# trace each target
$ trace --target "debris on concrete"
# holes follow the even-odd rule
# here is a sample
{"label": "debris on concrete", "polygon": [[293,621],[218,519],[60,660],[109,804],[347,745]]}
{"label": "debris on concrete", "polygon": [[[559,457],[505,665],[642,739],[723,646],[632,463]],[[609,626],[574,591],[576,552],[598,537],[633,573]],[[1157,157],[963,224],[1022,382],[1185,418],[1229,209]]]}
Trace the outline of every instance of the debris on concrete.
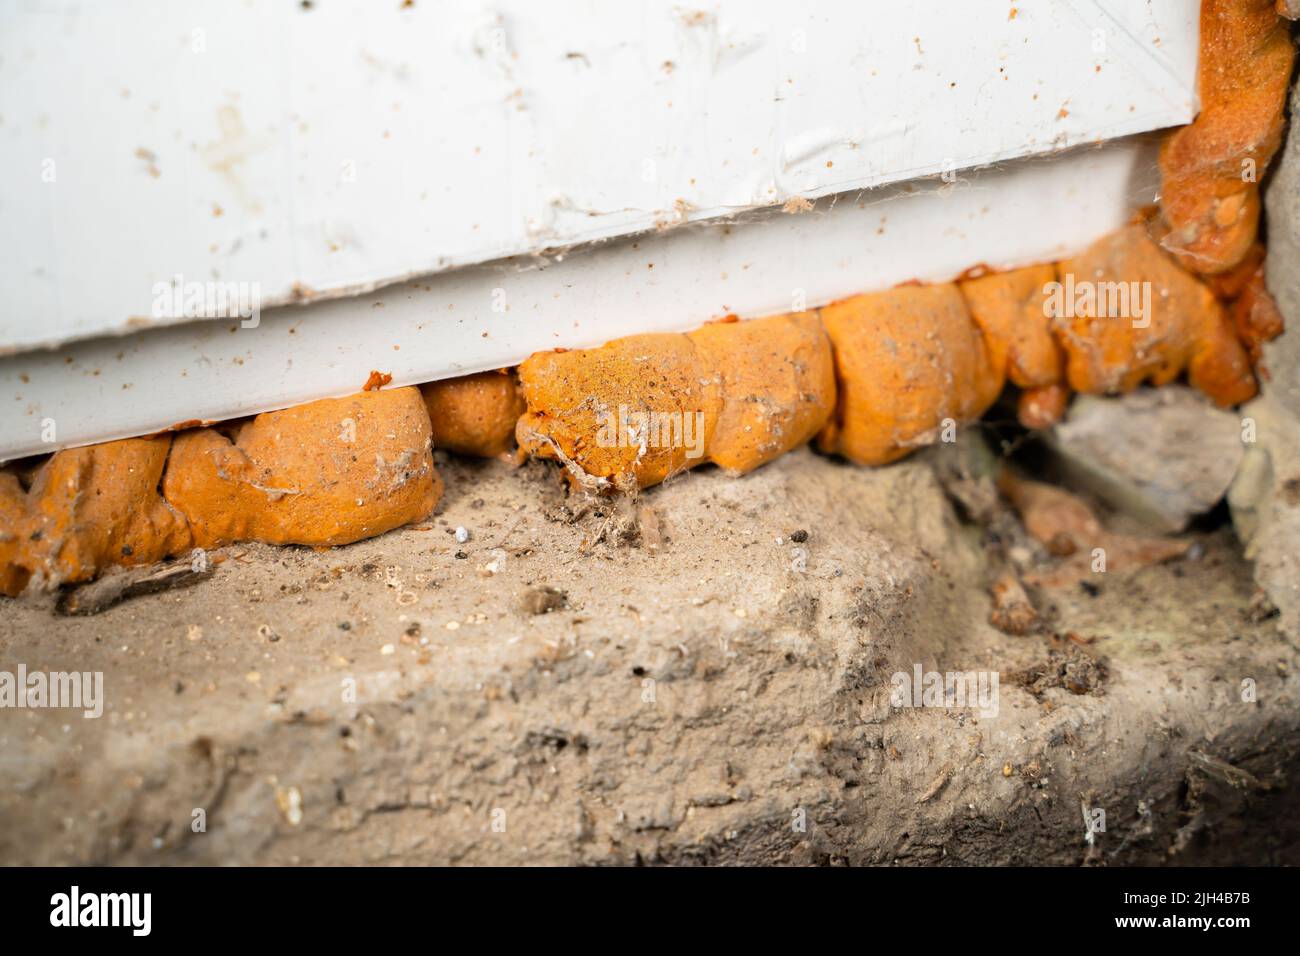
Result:
{"label": "debris on concrete", "polygon": [[1005,571],[994,583],[991,589],[993,607],[990,617],[990,622],[1004,633],[1017,636],[1028,634],[1037,623],[1038,613],[1029,596],[1014,573]]}
{"label": "debris on concrete", "polygon": [[1021,477],[1008,467],[1000,476],[999,487],[1019,513],[1027,531],[1049,554],[1061,559],[1025,573],[1022,580],[1033,586],[1063,587],[1115,572],[1125,572],[1185,556],[1194,543],[1191,539],[1127,534],[1106,529],[1088,504],[1081,498],[1060,487]]}
{"label": "debris on concrete", "polygon": [[[455,541],[409,528],[328,551],[251,545],[198,588],[141,596],[95,616],[65,618],[52,630],[47,609],[12,600],[0,606],[9,655],[34,669],[103,671],[106,691],[102,720],[69,719],[67,710],[32,710],[0,724],[0,749],[9,785],[0,790],[0,861],[11,864],[756,863],[926,864],[947,862],[1079,864],[1078,794],[1096,791],[1108,812],[1107,863],[1160,864],[1184,819],[1188,748],[1210,752],[1268,782],[1296,772],[1300,695],[1295,656],[1268,621],[1245,615],[1256,585],[1228,532],[1202,533],[1203,560],[1137,568],[1088,597],[1078,587],[1031,589],[1046,633],[1106,634],[1104,679],[1091,647],[1038,634],[1010,638],[989,624],[988,557],[926,463],[913,459],[880,469],[853,469],[801,449],[738,480],[705,468],[640,494],[635,502],[671,519],[672,551],[658,554],[611,539],[582,550],[610,513],[571,494],[574,521],[548,519],[559,466],[543,482],[500,461],[447,461],[449,487],[475,487],[474,495],[450,495],[437,521],[470,528],[512,554],[489,579],[455,558]],[[1293,788],[1250,792],[1251,805],[1199,817],[1195,834],[1233,833],[1232,840],[1190,840],[1180,858],[1190,862],[1300,861]],[[967,707],[894,706],[890,675],[923,671],[1001,674],[996,716]],[[1242,703],[1228,674],[1252,677],[1262,705]],[[398,566],[414,604],[396,602],[385,568]],[[1140,820],[1123,810],[1141,799],[1151,812]],[[188,826],[196,807],[207,814],[204,833]],[[65,773],[67,753],[79,754],[74,778]],[[282,640],[256,638],[265,622]]]}
{"label": "debris on concrete", "polygon": [[92,615],[100,613],[121,602],[136,597],[190,586],[211,577],[215,567],[210,565],[198,570],[189,562],[115,570],[96,580],[63,591],[56,604],[57,613],[68,615]]}

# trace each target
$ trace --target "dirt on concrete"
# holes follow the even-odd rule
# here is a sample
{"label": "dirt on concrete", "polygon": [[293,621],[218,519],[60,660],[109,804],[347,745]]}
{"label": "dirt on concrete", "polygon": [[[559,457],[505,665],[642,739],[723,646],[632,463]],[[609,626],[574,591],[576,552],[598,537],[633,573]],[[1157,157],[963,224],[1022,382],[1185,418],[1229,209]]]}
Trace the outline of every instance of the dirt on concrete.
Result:
{"label": "dirt on concrete", "polygon": [[[428,522],[333,550],[241,545],[210,554],[214,572],[186,589],[136,596],[91,617],[59,617],[51,605],[0,602],[0,670],[104,672],[104,716],[91,720],[69,709],[0,709],[0,864],[664,864],[1107,864],[1300,862],[1300,824],[1288,779],[1300,764],[1300,660],[1262,608],[1232,530],[1195,531],[1188,558],[1030,595],[1038,614],[1031,633],[1013,637],[992,627],[990,587],[1004,570],[1007,520],[975,522],[950,502],[926,459],[871,470],[849,466],[801,449],[738,480],[710,468],[683,474],[633,499],[601,500],[567,492],[556,465],[439,460],[447,495]],[[994,706],[897,706],[900,681],[918,671],[997,676]]]}

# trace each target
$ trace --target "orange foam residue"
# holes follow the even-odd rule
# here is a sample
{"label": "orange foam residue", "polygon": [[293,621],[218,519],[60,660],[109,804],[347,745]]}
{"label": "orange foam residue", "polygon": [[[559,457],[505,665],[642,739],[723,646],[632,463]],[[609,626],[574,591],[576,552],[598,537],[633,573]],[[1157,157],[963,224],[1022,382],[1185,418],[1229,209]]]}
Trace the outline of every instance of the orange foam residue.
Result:
{"label": "orange foam residue", "polygon": [[27,496],[16,475],[6,472],[0,472],[0,594],[15,596],[22,592],[28,582],[31,572],[18,561],[26,538]]}
{"label": "orange foam residue", "polygon": [[[1186,369],[1189,381],[1223,407],[1249,400],[1256,393],[1256,383],[1246,354],[1213,292],[1161,251],[1138,223],[1101,238],[1078,257],[1057,264],[1067,313],[1054,317],[1053,328],[1066,354],[1067,381],[1073,390],[1095,394],[1126,393],[1146,382],[1159,386],[1173,381]],[[1128,308],[1115,309],[1127,296]],[[1072,287],[1077,291],[1073,301],[1068,293]],[[1091,301],[1079,296],[1090,291]]]}
{"label": "orange foam residue", "polygon": [[885,292],[853,297],[821,309],[821,316],[833,344],[839,390],[836,418],[820,434],[817,444],[825,451],[839,453],[860,464],[877,465],[891,462],[936,439],[946,418],[960,424],[979,417],[997,397],[1004,383],[984,339],[972,320],[963,297],[955,283],[926,286],[904,286]]}
{"label": "orange foam residue", "polygon": [[171,443],[171,436],[128,439],[57,452],[37,471],[30,489],[24,496],[15,475],[0,478],[0,514],[4,514],[7,533],[0,545],[0,590],[14,595],[34,579],[45,588],[92,579],[110,565],[150,564],[189,548],[191,539],[185,518],[163,500],[158,490]]}
{"label": "orange foam residue", "polygon": [[708,458],[731,474],[743,474],[810,440],[821,429],[835,403],[836,387],[830,342],[816,313],[806,312],[764,319],[707,325],[687,334],[722,380],[723,402]]}
{"label": "orange foam residue", "polygon": [[513,445],[516,422],[526,409],[512,371],[491,371],[435,382],[419,386],[430,418],[434,447],[481,457],[491,457],[508,452]]}
{"label": "orange foam residue", "polygon": [[1259,183],[1282,138],[1285,101],[1295,52],[1286,22],[1278,17],[1271,0],[1202,0],[1198,84],[1202,110],[1194,122],[1169,134],[1162,142],[1159,159],[1162,181],[1160,216],[1152,222],[1154,237],[1187,268],[1206,274],[1221,273],[1243,259],[1257,235],[1260,212]]}
{"label": "orange foam residue", "polygon": [[590,486],[623,488],[646,487],[709,460],[739,475],[808,440],[820,428],[834,404],[834,386],[829,343],[814,312],[742,322],[712,323],[690,333],[639,335],[616,340],[596,349],[537,353],[520,365],[519,373],[527,410],[516,427],[520,447],[533,455],[564,460],[573,479]]}
{"label": "orange foam residue", "polygon": [[958,283],[972,317],[984,336],[991,362],[998,375],[1023,389],[1019,409],[1019,419],[1029,428],[1043,428],[1055,423],[1064,412],[1069,392],[1060,385],[1063,380],[1063,353],[1052,333],[1048,305],[1048,286],[1056,280],[1056,269],[1051,263],[966,279]]}
{"label": "orange foam residue", "polygon": [[197,546],[211,547],[243,539],[275,544],[334,545],[360,540],[428,516],[442,494],[442,484],[432,462],[429,420],[417,388],[400,388],[320,401],[260,415],[239,428],[234,443],[217,429],[201,429],[177,435],[162,489],[167,500],[188,518]]}
{"label": "orange foam residue", "polygon": [[388,373],[382,373],[376,370],[372,370],[362,389],[364,391],[376,391],[389,384],[392,380],[392,375]]}

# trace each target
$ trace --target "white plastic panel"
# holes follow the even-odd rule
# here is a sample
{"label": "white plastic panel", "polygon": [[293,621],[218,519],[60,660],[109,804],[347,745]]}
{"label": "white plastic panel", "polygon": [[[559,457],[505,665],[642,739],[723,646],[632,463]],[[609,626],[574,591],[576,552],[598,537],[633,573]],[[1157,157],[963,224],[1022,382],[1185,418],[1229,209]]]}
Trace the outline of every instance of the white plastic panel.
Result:
{"label": "white plastic panel", "polygon": [[[668,0],[498,0],[494,3],[317,1],[115,0],[7,0],[0,13],[0,353],[172,322],[155,310],[155,286],[174,279],[257,283],[263,305],[356,293],[409,277],[560,247],[964,168],[1186,122],[1193,116],[1197,1],[820,0],[717,0],[698,8]],[[306,368],[358,358],[374,326],[360,302],[325,311],[311,338],[325,354],[295,352],[283,395],[223,390],[205,403],[228,411],[245,396],[256,406],[340,386],[297,379]],[[435,299],[395,291],[386,298],[387,317],[404,297],[426,302],[424,335],[461,365],[488,364],[488,356],[462,351],[448,304],[470,325],[482,319],[461,299],[480,279],[457,278]],[[683,290],[654,301],[687,326],[726,298],[734,308],[771,302],[763,285],[697,296],[699,280],[683,267],[672,274]],[[604,327],[582,311],[583,339],[608,338],[642,320],[650,300],[615,282],[588,290],[584,301],[605,304]],[[539,339],[556,340],[568,321],[533,336],[544,317],[516,310],[491,328],[506,356]],[[739,244],[689,235],[664,246],[714,269]],[[852,212],[790,222],[791,238],[830,251],[819,230],[851,227]],[[112,432],[151,418],[112,395]],[[96,349],[142,355],[144,339]],[[164,405],[195,405],[170,382]],[[226,368],[227,352],[210,343],[209,368]],[[126,376],[144,397],[143,360]],[[795,253],[763,242],[776,266]],[[24,446],[6,420],[5,447]],[[1028,231],[1051,242],[1072,232]],[[98,434],[82,419],[75,434]],[[1021,237],[991,235],[991,246]],[[936,268],[919,255],[914,270]]]}
{"label": "white plastic panel", "polygon": [[601,246],[556,260],[526,258],[517,264],[479,266],[392,287],[361,297],[269,310],[255,329],[229,321],[205,321],[0,358],[0,459],[164,429],[179,422],[225,418],[358,391],[372,369],[392,374],[396,386],[514,364],[535,350],[593,345],[618,336],[645,331],[687,329],[729,313],[755,318],[912,280],[950,280],[978,262],[1002,268],[1064,257],[1126,222],[1134,208],[1155,198],[1154,141],[1148,137],[967,174],[951,184],[932,181],[825,199],[801,215],[772,214],[748,223],[699,225]]}

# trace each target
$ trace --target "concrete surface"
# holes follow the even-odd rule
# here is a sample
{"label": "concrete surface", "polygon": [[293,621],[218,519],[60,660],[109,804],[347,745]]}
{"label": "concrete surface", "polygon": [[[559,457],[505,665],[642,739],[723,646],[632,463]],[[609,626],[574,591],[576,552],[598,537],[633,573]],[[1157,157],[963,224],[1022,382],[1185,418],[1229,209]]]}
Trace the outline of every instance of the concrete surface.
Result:
{"label": "concrete surface", "polygon": [[[1043,629],[1015,638],[989,627],[988,586],[1007,546],[1005,518],[986,527],[961,522],[923,458],[879,470],[857,469],[800,450],[738,481],[708,468],[619,504],[567,497],[553,465],[443,461],[448,496],[429,523],[328,552],[248,546],[228,549],[212,578],[189,589],[136,598],[90,618],[53,618],[50,607],[0,603],[0,669],[103,671],[106,701],[102,719],[54,710],[0,710],[0,863],[509,863],[1021,863],[1300,862],[1296,802],[1282,786],[1296,767],[1300,695],[1295,651],[1263,616],[1246,563],[1228,530],[1198,534],[1200,557],[1035,595]],[[962,708],[891,706],[892,674],[922,670],[997,672],[997,716]],[[1087,833],[1100,808],[1106,830]]]}

